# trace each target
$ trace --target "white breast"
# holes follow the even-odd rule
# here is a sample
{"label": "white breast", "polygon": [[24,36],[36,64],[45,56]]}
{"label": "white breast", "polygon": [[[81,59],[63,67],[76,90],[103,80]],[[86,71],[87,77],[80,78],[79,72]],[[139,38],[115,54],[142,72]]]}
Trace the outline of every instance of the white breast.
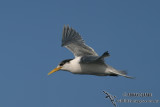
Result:
{"label": "white breast", "polygon": [[68,65],[68,70],[73,73],[81,73],[82,71],[81,72],[81,67],[79,63],[81,58],[82,57],[76,57],[75,59],[71,60],[69,64]]}
{"label": "white breast", "polygon": [[73,73],[81,74],[85,74],[98,75],[105,75],[106,66],[98,64],[81,64],[79,63],[81,58],[82,57],[77,57],[69,63],[69,71]]}

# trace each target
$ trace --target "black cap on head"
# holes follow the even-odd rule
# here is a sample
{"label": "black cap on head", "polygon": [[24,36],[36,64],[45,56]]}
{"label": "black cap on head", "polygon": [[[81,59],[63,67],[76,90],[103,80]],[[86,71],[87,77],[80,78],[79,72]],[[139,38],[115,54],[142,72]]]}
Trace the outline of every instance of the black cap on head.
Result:
{"label": "black cap on head", "polygon": [[68,59],[61,61],[62,62],[58,65],[62,66],[66,63],[68,63],[72,60],[74,59]]}

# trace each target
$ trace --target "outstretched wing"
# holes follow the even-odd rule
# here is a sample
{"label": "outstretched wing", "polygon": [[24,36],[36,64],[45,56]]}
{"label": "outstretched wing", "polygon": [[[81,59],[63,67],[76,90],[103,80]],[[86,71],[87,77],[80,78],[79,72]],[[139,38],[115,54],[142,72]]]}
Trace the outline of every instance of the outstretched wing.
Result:
{"label": "outstretched wing", "polygon": [[81,37],[80,34],[73,29],[67,25],[68,26],[64,26],[63,30],[62,39],[62,46],[66,47],[68,49],[73,53],[75,57],[82,56],[92,55],[93,56],[98,56],[98,54],[90,47],[86,45],[84,41]]}

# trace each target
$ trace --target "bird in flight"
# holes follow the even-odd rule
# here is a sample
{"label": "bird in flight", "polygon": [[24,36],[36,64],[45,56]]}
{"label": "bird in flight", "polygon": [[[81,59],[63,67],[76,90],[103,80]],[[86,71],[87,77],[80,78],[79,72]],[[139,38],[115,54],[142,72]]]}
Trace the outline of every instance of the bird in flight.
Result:
{"label": "bird in flight", "polygon": [[70,72],[74,74],[86,74],[90,75],[105,76],[122,76],[128,78],[133,78],[129,76],[128,77],[125,71],[123,71],[117,70],[105,63],[104,58],[108,57],[110,56],[108,52],[109,51],[104,52],[101,56],[98,56],[98,55],[91,47],[87,46],[82,38],[78,32],[72,28],[67,25],[68,26],[64,26],[63,30],[62,39],[62,47],[66,47],[68,49],[74,54],[75,58],[73,59],[68,59],[64,60],[54,69],[50,72],[47,74],[49,75],[59,70],[69,71]]}

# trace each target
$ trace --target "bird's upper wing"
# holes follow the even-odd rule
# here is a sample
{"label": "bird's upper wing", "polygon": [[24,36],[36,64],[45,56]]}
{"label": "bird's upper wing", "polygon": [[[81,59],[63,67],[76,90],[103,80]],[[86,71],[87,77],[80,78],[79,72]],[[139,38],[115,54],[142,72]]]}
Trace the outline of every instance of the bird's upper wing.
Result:
{"label": "bird's upper wing", "polygon": [[82,56],[92,55],[93,56],[98,56],[96,52],[90,47],[86,45],[84,41],[81,37],[80,34],[73,29],[71,28],[67,25],[68,26],[64,26],[63,30],[62,39],[62,46],[64,46],[70,50],[74,55],[75,57]]}

